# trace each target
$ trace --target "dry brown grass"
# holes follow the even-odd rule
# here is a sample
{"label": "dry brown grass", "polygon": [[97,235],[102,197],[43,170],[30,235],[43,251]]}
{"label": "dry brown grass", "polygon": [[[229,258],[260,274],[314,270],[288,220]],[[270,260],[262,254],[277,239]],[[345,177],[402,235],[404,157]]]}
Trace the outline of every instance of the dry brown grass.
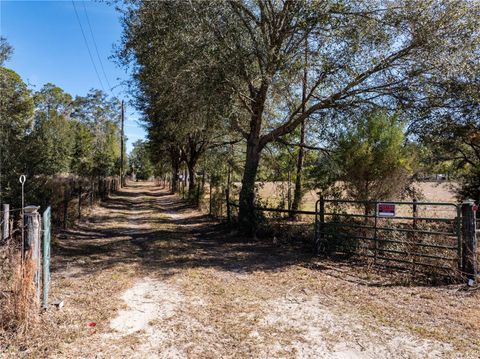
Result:
{"label": "dry brown grass", "polygon": [[[65,301],[65,308],[58,310],[52,304],[46,312],[39,313],[38,305],[30,298],[35,298],[33,284],[29,285],[33,267],[29,265],[24,271],[18,270],[13,284],[15,289],[9,297],[8,301],[4,301],[5,309],[1,318],[2,324],[6,324],[0,331],[0,358],[26,358],[71,357],[65,351],[65,346],[79,339],[94,338],[100,333],[109,329],[109,320],[123,303],[117,295],[130,286],[135,272],[135,265],[120,263],[112,268],[102,268],[100,257],[95,260],[86,253],[80,253],[76,256],[62,249],[61,245],[53,248],[50,303],[57,299]],[[129,218],[124,217],[118,221],[114,219],[107,225],[103,223],[86,225],[93,231],[110,227],[115,228]],[[76,248],[82,248],[83,244],[81,238],[70,235],[68,241]],[[101,208],[95,208],[93,216],[102,216],[106,211]],[[95,353],[95,340],[90,340],[92,350]],[[95,322],[96,326],[92,328],[87,325],[91,322]],[[113,240],[122,241],[121,235]],[[109,258],[109,253],[105,253],[104,258]]]}
{"label": "dry brown grass", "polygon": [[[453,189],[456,183],[452,182],[416,182],[415,187],[420,196],[422,201],[433,202],[457,202]],[[282,198],[286,198],[286,194],[287,182],[258,182],[259,192],[259,197],[274,207],[279,204]],[[317,190],[310,190],[303,196],[302,209],[308,211],[313,211],[315,208],[315,204],[318,199]]]}
{"label": "dry brown grass", "polygon": [[19,253],[15,253],[14,265],[11,269],[13,272],[13,282],[11,287],[11,291],[3,291],[4,298],[0,309],[1,329],[6,334],[14,333],[16,335],[24,335],[38,324],[40,311],[39,310],[39,305],[36,294],[36,289],[33,280],[36,265],[34,261],[28,258],[22,261]]}
{"label": "dry brown grass", "polygon": [[14,286],[13,299],[14,306],[13,309],[14,316],[13,317],[17,332],[23,335],[38,323],[39,317],[39,312],[40,308],[37,296],[37,289],[34,284],[33,278],[37,270],[35,261],[31,258],[25,258],[23,262],[16,269]]}
{"label": "dry brown grass", "polygon": [[[287,302],[303,302],[314,296],[320,296],[320,303],[338,316],[350,312],[352,325],[358,324],[365,325],[371,333],[378,332],[382,325],[412,334],[420,338],[439,341],[451,344],[457,353],[473,358],[480,353],[480,343],[477,338],[480,331],[480,313],[477,302],[480,298],[478,292],[464,292],[457,286],[442,288],[395,285],[395,277],[366,268],[359,271],[345,264],[323,262],[317,266],[313,265],[309,268],[301,266],[293,266],[279,272],[272,273],[260,271],[248,274],[243,280],[237,280],[227,273],[224,277],[204,271],[189,273],[188,280],[184,281],[186,292],[204,298],[209,304],[206,311],[194,312],[189,314],[196,317],[200,316],[205,325],[213,323],[224,336],[235,343],[240,357],[248,357],[262,348],[254,341],[249,341],[248,335],[254,328],[258,328],[257,321],[265,315],[265,303],[285,298]],[[263,328],[263,335],[270,341],[282,340],[287,343],[295,338],[295,333],[291,331],[282,331],[276,326]]]}

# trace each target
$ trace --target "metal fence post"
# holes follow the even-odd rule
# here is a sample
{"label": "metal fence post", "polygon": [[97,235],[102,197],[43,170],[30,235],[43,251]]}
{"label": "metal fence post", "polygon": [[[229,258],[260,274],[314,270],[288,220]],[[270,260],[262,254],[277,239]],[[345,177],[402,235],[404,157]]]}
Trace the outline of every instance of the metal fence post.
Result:
{"label": "metal fence post", "polygon": [[320,196],[319,202],[319,206],[318,221],[319,219],[318,226],[318,236],[317,249],[316,247],[317,253],[321,251],[321,246],[324,245],[324,241],[325,235],[324,231],[325,217],[325,201],[323,196]]}
{"label": "metal fence post", "polygon": [[37,303],[40,303],[41,263],[40,226],[40,216],[38,212],[39,207],[35,206],[27,206],[25,209],[25,224],[27,233],[26,240],[26,249],[25,258],[32,261],[34,265],[33,276],[33,281],[36,289]]}
{"label": "metal fence post", "polygon": [[9,224],[10,224],[9,219],[10,215],[9,214],[9,204],[3,204],[3,219],[2,234],[2,238],[3,240],[7,240],[8,239],[10,235]]}
{"label": "metal fence post", "polygon": [[462,203],[462,234],[463,238],[462,243],[462,272],[466,275],[468,280],[475,282],[477,273],[477,249],[476,226],[476,208],[474,200],[467,200]]}

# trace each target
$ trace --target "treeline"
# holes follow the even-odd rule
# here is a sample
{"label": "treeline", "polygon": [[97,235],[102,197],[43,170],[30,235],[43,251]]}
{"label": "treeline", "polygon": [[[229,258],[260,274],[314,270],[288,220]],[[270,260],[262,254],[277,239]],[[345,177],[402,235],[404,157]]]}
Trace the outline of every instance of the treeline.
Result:
{"label": "treeline", "polygon": [[123,16],[124,34],[116,55],[121,63],[132,71],[132,92],[148,129],[149,160],[159,172],[172,176],[174,187],[182,167],[188,169],[190,194],[195,193],[197,174],[206,172],[213,178],[238,173],[241,179],[239,224],[250,231],[255,223],[254,207],[256,182],[262,179],[284,180],[295,184],[291,208],[298,208],[307,186],[361,199],[382,199],[408,195],[411,182],[419,172],[448,172],[461,182],[460,196],[479,199],[480,161],[479,88],[479,49],[480,4],[476,2],[431,0],[405,1],[282,1],[256,0],[252,1],[177,1],[173,2],[127,1]]}
{"label": "treeline", "polygon": [[120,102],[99,90],[90,90],[86,96],[73,97],[56,85],[49,83],[37,90],[30,89],[16,72],[2,66],[13,51],[4,38],[0,44],[1,53],[0,70],[0,186],[0,202],[9,204],[14,207],[19,207],[21,200],[21,186],[18,179],[22,175],[26,175],[25,198],[27,204],[47,204],[52,201],[54,193],[63,192],[47,184],[52,183],[59,185],[58,178],[64,177],[67,184],[72,183],[72,177],[89,178],[89,183],[102,177],[113,176],[119,174],[120,158],[120,143],[121,139],[119,127],[120,111]]}

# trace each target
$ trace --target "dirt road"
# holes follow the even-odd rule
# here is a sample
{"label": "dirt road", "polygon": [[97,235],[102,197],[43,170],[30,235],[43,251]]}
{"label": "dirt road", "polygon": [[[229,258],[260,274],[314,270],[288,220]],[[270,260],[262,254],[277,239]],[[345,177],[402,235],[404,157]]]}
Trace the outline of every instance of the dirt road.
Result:
{"label": "dirt road", "polygon": [[185,204],[176,197],[150,183],[133,184],[95,210],[87,221],[81,223],[60,241],[54,260],[52,296],[66,301],[64,309],[47,313],[45,327],[26,347],[12,346],[5,353],[7,357],[20,354],[27,357],[86,358],[433,358],[457,357],[475,358],[480,356],[480,320],[478,292],[465,292],[458,286],[433,287],[405,284],[405,279],[376,272],[367,268],[353,268],[345,264],[322,261],[297,248],[281,246],[268,242],[249,242]]}

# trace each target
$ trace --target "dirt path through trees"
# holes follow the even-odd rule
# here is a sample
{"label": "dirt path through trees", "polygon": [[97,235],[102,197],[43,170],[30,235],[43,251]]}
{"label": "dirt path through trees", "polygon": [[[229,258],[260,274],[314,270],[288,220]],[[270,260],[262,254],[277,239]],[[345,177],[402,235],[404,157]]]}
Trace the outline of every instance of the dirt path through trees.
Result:
{"label": "dirt path through trees", "polygon": [[250,242],[233,234],[225,227],[150,183],[133,184],[95,210],[89,218],[61,239],[54,260],[52,296],[65,300],[65,309],[49,312],[49,328],[36,336],[35,349],[23,349],[24,356],[71,358],[375,358],[386,357],[412,358],[477,357],[479,352],[479,329],[478,294],[465,293],[457,287],[426,287],[401,284],[399,277],[389,277],[366,268],[353,268],[345,264],[322,261],[293,246],[281,246],[268,242]]}

